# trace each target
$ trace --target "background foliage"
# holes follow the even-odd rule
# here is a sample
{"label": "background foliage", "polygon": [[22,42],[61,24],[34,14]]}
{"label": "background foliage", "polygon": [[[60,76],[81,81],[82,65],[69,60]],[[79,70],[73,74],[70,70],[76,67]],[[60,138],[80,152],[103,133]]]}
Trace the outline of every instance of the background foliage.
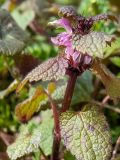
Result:
{"label": "background foliage", "polygon": [[[51,152],[51,146],[52,140],[51,131],[53,127],[53,122],[50,111],[45,111],[34,113],[34,117],[26,124],[26,132],[25,127],[19,120],[15,113],[16,106],[26,99],[35,94],[36,86],[42,85],[46,88],[48,88],[47,84],[40,82],[36,84],[29,85],[25,88],[17,95],[15,92],[16,87],[21,79],[33,68],[44,60],[57,55],[57,48],[53,46],[50,40],[50,37],[61,31],[59,28],[55,30],[47,25],[49,21],[57,18],[56,10],[57,6],[70,5],[74,5],[80,14],[87,16],[94,15],[101,13],[112,13],[118,16],[119,22],[118,24],[109,21],[97,23],[94,27],[97,30],[104,31],[111,34],[114,34],[119,37],[120,31],[119,24],[120,26],[120,2],[112,0],[46,0],[5,0],[0,0],[0,7],[6,9],[11,12],[12,15],[20,27],[24,30],[29,33],[30,38],[29,38],[27,46],[23,51],[27,54],[19,55],[19,54],[11,57],[7,56],[8,57],[3,56],[0,52],[0,159],[7,160],[8,158],[6,151],[7,146],[13,141],[18,133],[24,130],[25,134],[32,134],[33,132],[33,137],[37,129],[43,131],[45,135],[41,141],[43,148],[41,147],[48,156]],[[101,105],[102,100],[106,97],[106,93],[104,88],[102,84],[99,79],[95,77],[88,71],[83,74],[81,78],[79,78],[77,83],[72,101],[72,108],[75,108],[75,110],[79,110],[79,106],[93,99]],[[120,128],[119,124],[120,118],[120,104],[109,100],[104,107],[105,114],[110,125],[113,147],[115,144],[117,139],[120,135]],[[116,76],[120,77],[120,38],[115,42],[112,46],[107,48],[105,55],[106,55],[105,63],[108,67]],[[66,79],[62,80],[64,81],[55,82],[54,87],[52,85],[52,89],[51,93],[54,99],[58,102],[60,107],[60,101],[63,97],[66,85]],[[48,100],[42,95],[39,106],[36,101],[36,103],[39,110],[49,109]],[[28,157],[33,160],[38,160],[41,155],[40,149],[38,149],[37,152],[31,152]],[[69,152],[65,152],[64,160],[74,159]],[[50,126],[50,130],[46,132],[47,128],[44,128],[48,125]],[[119,152],[118,153],[117,158],[120,159]],[[22,122],[26,121],[23,116]],[[31,144],[26,143],[26,146]],[[32,103],[29,99],[30,105]],[[115,109],[116,106],[117,112]],[[40,123],[45,122],[42,124]]]}

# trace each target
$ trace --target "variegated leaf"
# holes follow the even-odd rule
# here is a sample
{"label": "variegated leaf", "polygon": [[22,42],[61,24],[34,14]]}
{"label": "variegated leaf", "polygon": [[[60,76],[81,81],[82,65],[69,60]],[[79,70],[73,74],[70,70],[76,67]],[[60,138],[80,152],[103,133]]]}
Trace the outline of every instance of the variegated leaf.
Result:
{"label": "variegated leaf", "polygon": [[24,101],[20,103],[16,106],[15,113],[17,117],[20,121],[25,122],[29,120],[36,111],[37,113],[38,108],[40,107],[40,103],[48,97],[46,96],[42,87],[38,87],[35,92],[34,95]]}
{"label": "variegated leaf", "polygon": [[17,89],[17,91],[18,93],[20,89],[21,91],[21,89],[27,82],[28,81],[30,82],[42,80],[43,81],[48,81],[54,79],[58,80],[59,79],[65,75],[66,69],[68,66],[67,60],[62,57],[54,57],[56,58],[52,58],[43,63],[31,71],[20,84]]}
{"label": "variegated leaf", "polygon": [[13,55],[17,53],[20,53],[25,46],[27,41],[28,41],[28,37],[29,37],[27,33],[20,28],[12,17],[8,11],[4,10],[0,10],[0,54],[11,55]]}
{"label": "variegated leaf", "polygon": [[[20,130],[20,132],[17,137],[15,141],[15,142],[8,146],[7,151],[8,157],[9,155],[10,160],[14,160],[23,159],[22,157],[31,154],[29,153],[34,153],[38,151],[40,146],[41,150],[42,149],[46,156],[50,155],[52,151],[53,137],[53,133],[54,123],[53,119],[52,112],[51,110],[45,110],[47,111],[42,111],[40,115],[40,121],[37,119],[36,118],[29,121],[27,124],[21,125]],[[39,158],[41,159],[40,156]]]}
{"label": "variegated leaf", "polygon": [[104,58],[104,52],[108,44],[109,46],[114,39],[115,39],[113,35],[109,35],[102,32],[92,32],[83,36],[74,34],[73,37],[73,45],[74,49],[76,49],[78,51],[82,52],[83,54],[87,54],[94,57]]}
{"label": "variegated leaf", "polygon": [[109,128],[104,115],[103,114],[97,106],[86,105],[80,112],[76,112],[70,111],[62,113],[60,120],[61,136],[63,140],[63,142],[67,149],[75,156],[77,160],[110,160],[112,148],[111,142],[111,138]]}
{"label": "variegated leaf", "polygon": [[[43,87],[42,86],[38,86],[36,89],[34,94],[29,98],[18,104],[17,105],[15,111],[17,117],[20,121],[24,121],[25,122],[29,120],[33,115],[36,111],[37,113],[41,107],[44,103],[46,104],[48,100],[48,98],[44,91]],[[56,91],[56,87],[55,83],[52,82],[48,84],[47,89],[48,93],[50,94],[54,93],[55,89]]]}

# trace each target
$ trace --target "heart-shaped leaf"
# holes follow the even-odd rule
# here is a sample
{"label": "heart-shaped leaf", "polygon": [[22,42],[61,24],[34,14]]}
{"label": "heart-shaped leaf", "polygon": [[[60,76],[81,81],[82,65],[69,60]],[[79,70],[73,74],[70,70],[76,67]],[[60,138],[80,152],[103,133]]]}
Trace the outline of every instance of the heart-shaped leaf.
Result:
{"label": "heart-shaped leaf", "polygon": [[24,48],[28,40],[28,34],[19,27],[8,11],[4,10],[0,10],[0,54],[7,55],[13,55],[17,53],[21,53],[21,52]]}
{"label": "heart-shaped leaf", "polygon": [[100,109],[96,106],[86,105],[80,112],[76,112],[70,111],[63,113],[62,114],[60,119],[61,135],[63,142],[66,147],[77,159],[78,160],[109,160],[111,155],[111,148],[112,150],[111,143],[111,137],[109,132],[109,128],[105,118],[103,114],[101,113]]}

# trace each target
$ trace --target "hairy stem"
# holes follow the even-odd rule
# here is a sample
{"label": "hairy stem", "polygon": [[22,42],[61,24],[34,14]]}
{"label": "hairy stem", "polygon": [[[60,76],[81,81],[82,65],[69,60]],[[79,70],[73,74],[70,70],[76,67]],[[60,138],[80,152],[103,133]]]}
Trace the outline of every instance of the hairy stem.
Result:
{"label": "hairy stem", "polygon": [[67,88],[66,89],[64,98],[62,106],[61,112],[64,112],[68,110],[69,109],[73,94],[75,85],[77,78],[78,74],[76,72],[72,74],[71,74],[68,81]]}

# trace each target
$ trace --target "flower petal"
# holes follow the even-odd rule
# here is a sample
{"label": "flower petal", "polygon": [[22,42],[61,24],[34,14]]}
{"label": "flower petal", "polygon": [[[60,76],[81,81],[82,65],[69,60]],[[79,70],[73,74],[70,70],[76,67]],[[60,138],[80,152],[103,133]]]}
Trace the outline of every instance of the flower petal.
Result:
{"label": "flower petal", "polygon": [[53,21],[54,22],[49,22],[49,25],[61,26],[61,27],[65,28],[68,33],[72,34],[72,28],[70,23],[68,19],[64,18],[61,18],[61,19]]}
{"label": "flower petal", "polygon": [[52,37],[51,40],[54,44],[59,46],[63,46],[67,47],[72,45],[71,42],[71,35],[67,34],[69,33],[64,32],[55,37]]}

